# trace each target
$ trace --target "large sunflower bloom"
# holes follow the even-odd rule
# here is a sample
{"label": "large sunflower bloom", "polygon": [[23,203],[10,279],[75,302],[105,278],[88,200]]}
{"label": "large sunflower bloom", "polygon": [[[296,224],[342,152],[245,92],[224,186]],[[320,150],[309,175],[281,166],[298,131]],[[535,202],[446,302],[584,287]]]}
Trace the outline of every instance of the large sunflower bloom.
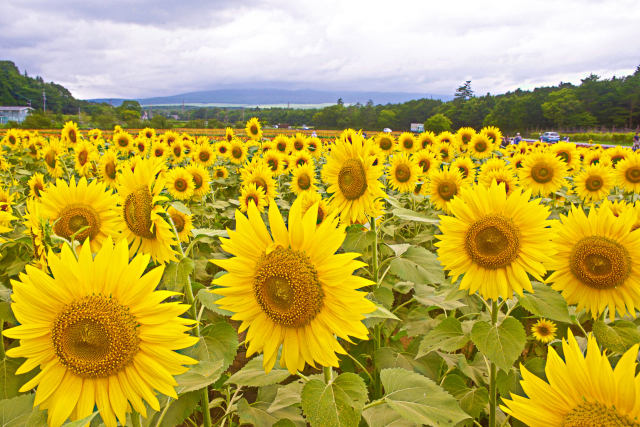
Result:
{"label": "large sunflower bloom", "polygon": [[177,241],[169,223],[161,216],[166,212],[158,203],[167,199],[160,195],[165,183],[157,177],[163,167],[163,163],[151,158],[140,160],[134,169],[125,168],[119,176],[118,181],[118,193],[121,197],[120,204],[122,208],[121,220],[124,236],[131,245],[130,249],[132,255],[139,251],[150,254],[155,262],[162,263],[176,259],[176,253],[171,247],[177,245]]}
{"label": "large sunflower bloom", "polygon": [[450,201],[449,208],[453,216],[441,216],[439,242],[435,244],[438,248],[438,257],[445,270],[449,270],[454,283],[460,275],[465,275],[460,283],[460,289],[466,289],[471,294],[478,292],[485,299],[512,298],[514,290],[518,295],[523,295],[523,290],[533,292],[528,273],[539,280],[546,271],[542,263],[549,261],[549,251],[548,208],[540,204],[540,199],[530,200],[530,192],[516,191],[506,197],[504,185],[493,184],[488,188],[480,185],[463,189],[459,196]]}
{"label": "large sunflower bloom", "polygon": [[374,203],[376,199],[385,197],[383,184],[378,180],[383,172],[383,166],[379,164],[374,167],[375,156],[371,155],[368,145],[370,142],[357,135],[353,135],[351,143],[345,139],[340,139],[333,146],[322,171],[323,180],[328,184],[327,192],[332,194],[331,203],[332,207],[341,213],[341,220],[351,223],[359,222],[366,223],[369,217],[375,214],[379,211]]}
{"label": "large sunflower bloom", "polygon": [[69,240],[73,237],[76,241],[83,242],[89,237],[93,252],[98,251],[105,239],[110,236],[115,238],[119,233],[120,225],[116,208],[118,197],[106,188],[106,184],[94,180],[89,184],[85,178],[81,178],[77,183],[72,179],[69,184],[61,179],[57,180],[56,184],[48,186],[40,199],[41,210],[43,217],[48,218],[53,225],[53,230],[57,235]]}
{"label": "large sunflower bloom", "polygon": [[51,252],[48,258],[51,275],[29,265],[18,281],[13,281],[12,310],[21,325],[4,331],[4,336],[20,340],[20,345],[7,351],[7,356],[27,358],[16,373],[21,374],[40,366],[40,372],[23,386],[21,392],[37,387],[34,405],[47,410],[49,426],[60,426],[68,418],[81,419],[91,414],[96,404],[105,425],[109,427],[126,424],[126,414],[133,408],[146,417],[145,400],[152,409],[159,411],[160,406],[153,389],[176,399],[174,375],[186,372],[185,364],[193,364],[197,361],[173,351],[194,345],[197,339],[186,334],[193,321],[179,317],[189,306],[175,302],[160,304],[163,300],[177,293],[166,291],[154,291],[163,274],[163,266],[143,274],[150,258],[146,255],[139,255],[130,261],[126,240],[115,245],[108,239],[94,258],[89,244],[83,244],[78,259],[66,244],[59,255]]}
{"label": "large sunflower bloom", "polygon": [[527,397],[511,394],[511,400],[505,399],[501,409],[508,414],[532,427],[593,426],[640,426],[640,374],[636,374],[636,358],[638,354],[638,344],[634,345],[618,361],[614,370],[605,354],[601,352],[593,335],[589,335],[585,357],[570,329],[567,340],[562,342],[564,361],[559,357],[554,348],[550,346],[545,370],[547,381],[538,378],[521,365],[520,369],[523,379],[520,383]]}
{"label": "large sunflower bloom", "polygon": [[365,265],[353,259],[360,255],[354,253],[336,254],[345,237],[344,227],[338,227],[335,215],[325,219],[318,227],[317,222],[317,208],[310,208],[303,217],[301,201],[299,197],[291,207],[287,227],[274,201],[269,208],[270,235],[254,203],[249,205],[248,218],[236,211],[236,231],[229,231],[230,239],[222,239],[222,248],[235,257],[228,259],[211,261],[230,272],[212,281],[218,287],[213,292],[224,296],[219,302],[221,308],[234,312],[232,319],[242,321],[238,331],[247,330],[248,356],[258,352],[264,352],[263,366],[267,372],[274,366],[280,345],[282,349],[280,364],[291,372],[302,371],[306,365],[338,366],[337,353],[346,353],[335,337],[350,341],[350,337],[368,339],[368,331],[362,322],[364,314],[375,310],[374,304],[365,298],[366,293],[357,290],[373,283],[352,273]]}
{"label": "large sunflower bloom", "polygon": [[526,188],[532,190],[533,195],[540,195],[544,197],[561,189],[566,182],[565,178],[567,175],[566,164],[558,157],[551,153],[539,151],[530,154],[524,159],[523,166],[518,171],[521,185]]}
{"label": "large sunflower bloom", "polygon": [[599,209],[592,209],[587,216],[582,209],[574,206],[567,216],[561,215],[561,221],[554,224],[556,235],[551,241],[556,253],[545,266],[554,272],[547,280],[555,290],[560,291],[569,304],[577,304],[578,311],[584,308],[596,319],[608,306],[610,319],[614,320],[616,310],[623,316],[628,312],[634,317],[636,308],[640,306],[640,230],[631,231],[636,219],[636,213],[631,209],[624,210],[617,218],[605,205]]}

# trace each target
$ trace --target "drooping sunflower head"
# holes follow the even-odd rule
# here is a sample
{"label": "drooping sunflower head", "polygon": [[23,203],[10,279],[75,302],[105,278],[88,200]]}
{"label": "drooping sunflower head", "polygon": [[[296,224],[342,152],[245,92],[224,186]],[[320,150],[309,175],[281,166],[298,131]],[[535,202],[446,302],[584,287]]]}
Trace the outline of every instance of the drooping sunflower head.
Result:
{"label": "drooping sunflower head", "polygon": [[460,191],[466,185],[459,170],[446,167],[440,170],[435,170],[429,174],[430,180],[428,184],[422,187],[424,194],[430,196],[431,203],[437,208],[449,213],[449,203]]}
{"label": "drooping sunflower head", "polygon": [[230,142],[235,136],[233,128],[229,127],[226,127],[225,130],[225,135],[224,139],[228,142]]}
{"label": "drooping sunflower head", "polygon": [[557,327],[554,322],[543,318],[540,318],[536,323],[531,326],[531,331],[535,339],[538,341],[546,344],[554,340],[556,336]]}
{"label": "drooping sunflower head", "polygon": [[245,130],[246,134],[251,140],[258,141],[262,140],[262,131],[260,123],[258,119],[254,117],[249,120],[246,124]]}
{"label": "drooping sunflower head", "polygon": [[192,232],[191,232],[193,228],[192,217],[191,215],[187,213],[170,206],[167,211],[172,221],[179,238],[180,242],[188,242]]}
{"label": "drooping sunflower head", "polygon": [[595,318],[608,309],[610,318],[614,320],[616,309],[622,317],[628,312],[635,316],[635,307],[640,306],[640,297],[635,289],[640,278],[638,271],[638,256],[640,256],[640,230],[630,231],[637,220],[636,213],[632,210],[624,211],[616,218],[605,204],[598,209],[590,209],[588,217],[581,207],[573,207],[567,216],[561,216],[561,221],[553,225],[557,236],[551,241],[557,255],[547,263],[548,269],[555,271],[547,280],[553,288],[561,292],[569,304],[577,304],[577,310],[586,309]]}
{"label": "drooping sunflower head", "polygon": [[440,229],[442,233],[437,244],[439,259],[445,270],[449,270],[454,283],[460,275],[464,275],[460,283],[460,289],[468,290],[470,294],[477,292],[484,298],[496,301],[499,297],[505,299],[512,298],[514,290],[520,296],[524,290],[532,291],[529,275],[541,280],[541,276],[545,274],[543,263],[549,259],[548,208],[540,204],[540,199],[530,200],[530,192],[513,191],[508,197],[504,185],[499,185],[494,182],[488,187],[480,185],[465,188],[450,202],[449,209],[453,216],[441,216]]}
{"label": "drooping sunflower head", "polygon": [[45,188],[44,178],[41,173],[36,172],[29,180],[27,184],[29,188],[29,196],[33,198],[40,198]]}
{"label": "drooping sunflower head", "polygon": [[413,134],[409,132],[403,132],[398,138],[398,147],[401,151],[409,153],[413,153],[418,148],[416,142],[415,138]]}
{"label": "drooping sunflower head", "polygon": [[313,164],[304,164],[295,167],[292,172],[291,188],[296,195],[300,195],[305,192],[316,192],[316,186],[315,169]]}
{"label": "drooping sunflower head", "polygon": [[566,182],[567,171],[565,163],[558,157],[551,153],[540,151],[528,154],[524,161],[523,167],[518,170],[521,184],[524,188],[531,189],[534,195],[546,196],[559,190]]}
{"label": "drooping sunflower head", "polygon": [[597,202],[607,197],[614,186],[615,182],[612,170],[607,166],[597,164],[597,165],[588,166],[579,174],[574,178],[575,192],[586,202]]}
{"label": "drooping sunflower head", "polygon": [[392,156],[387,175],[391,187],[400,192],[405,193],[412,192],[422,172],[421,168],[415,159],[415,155],[410,157],[405,151]]}

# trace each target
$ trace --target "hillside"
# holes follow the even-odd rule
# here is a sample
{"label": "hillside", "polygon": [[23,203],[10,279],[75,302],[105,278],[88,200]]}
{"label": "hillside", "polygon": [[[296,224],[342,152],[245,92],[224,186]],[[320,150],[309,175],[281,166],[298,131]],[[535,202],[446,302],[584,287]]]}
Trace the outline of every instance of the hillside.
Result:
{"label": "hillside", "polygon": [[0,105],[28,105],[30,100],[31,106],[36,109],[42,109],[43,105],[43,88],[46,95],[46,110],[58,113],[77,113],[79,106],[87,105],[85,101],[78,100],[74,98],[69,90],[62,86],[53,82],[47,83],[39,76],[33,78],[21,73],[16,65],[10,61],[5,60],[0,62]]}

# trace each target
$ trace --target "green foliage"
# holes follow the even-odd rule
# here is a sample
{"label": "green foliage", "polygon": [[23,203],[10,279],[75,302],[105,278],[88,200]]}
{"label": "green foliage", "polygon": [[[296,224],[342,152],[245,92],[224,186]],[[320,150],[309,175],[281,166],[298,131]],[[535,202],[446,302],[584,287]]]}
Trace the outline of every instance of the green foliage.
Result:
{"label": "green foliage", "polygon": [[545,317],[549,319],[567,323],[571,322],[566,301],[559,293],[553,290],[550,286],[534,281],[532,285],[534,293],[525,292],[523,296],[519,298],[523,307],[533,314],[541,317]]}
{"label": "green foliage", "polygon": [[513,364],[518,358],[523,350],[526,342],[526,334],[522,325],[518,320],[512,317],[507,317],[501,323],[494,325],[485,321],[479,321],[474,324],[471,333],[471,339],[478,349],[482,353],[499,368],[506,371],[510,369]]}
{"label": "green foliage", "polygon": [[367,391],[363,380],[358,375],[351,373],[343,373],[328,384],[318,379],[313,379],[306,383],[302,392],[302,407],[305,415],[312,427],[320,426],[325,427],[341,427],[358,426],[362,410],[367,399]]}
{"label": "green foliage", "polygon": [[452,121],[448,117],[441,113],[437,113],[427,119],[424,124],[425,131],[431,131],[437,134],[446,131],[450,131],[452,126]]}

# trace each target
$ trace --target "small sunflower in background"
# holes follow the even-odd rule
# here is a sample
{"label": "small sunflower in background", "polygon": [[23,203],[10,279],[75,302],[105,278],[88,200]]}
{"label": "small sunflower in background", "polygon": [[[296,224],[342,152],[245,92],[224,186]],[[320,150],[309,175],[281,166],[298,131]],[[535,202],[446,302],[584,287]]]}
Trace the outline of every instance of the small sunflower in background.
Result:
{"label": "small sunflower in background", "polygon": [[525,157],[522,168],[518,169],[519,178],[521,184],[524,188],[531,189],[534,196],[539,195],[545,197],[561,189],[566,183],[566,178],[567,174],[566,165],[560,158],[551,153],[539,151]]}
{"label": "small sunflower in background", "polygon": [[503,405],[499,406],[506,413],[532,427],[565,426],[634,426],[640,425],[640,407],[637,396],[640,396],[640,374],[636,374],[637,366],[638,344],[633,346],[618,360],[614,370],[605,354],[601,352],[594,336],[590,333],[587,339],[586,357],[570,329],[567,340],[562,341],[563,360],[552,346],[548,347],[548,355],[545,370],[547,381],[534,375],[521,364],[520,371],[523,379],[520,383],[526,397],[511,393],[511,399],[503,399]]}
{"label": "small sunflower in background", "polygon": [[91,415],[96,407],[105,426],[127,425],[127,414],[133,410],[146,417],[147,408],[143,400],[155,411],[161,411],[156,390],[177,400],[175,375],[183,373],[197,361],[175,351],[194,345],[198,339],[187,334],[195,321],[180,316],[190,307],[186,304],[161,302],[172,294],[156,290],[165,269],[159,266],[144,274],[149,261],[149,255],[139,255],[130,261],[127,243],[124,239],[115,245],[109,237],[94,258],[88,241],[83,245],[77,258],[69,246],[64,245],[60,254],[49,252],[48,263],[51,274],[28,265],[19,280],[13,281],[12,310],[21,325],[4,331],[4,336],[21,341],[18,345],[6,351],[8,357],[27,358],[16,373],[24,373],[40,367],[39,373],[21,387],[21,393],[36,388],[35,405],[47,410],[49,426],[60,426],[70,417],[76,421]]}
{"label": "small sunflower in background", "polygon": [[611,166],[616,169],[618,162],[619,162],[634,154],[633,151],[626,147],[618,146],[613,147],[609,149],[608,148],[607,153],[611,162]]}
{"label": "small sunflower in background", "polygon": [[470,127],[460,127],[456,133],[456,135],[459,139],[461,144],[462,145],[466,148],[471,141],[471,140],[476,133],[475,129],[474,129]]}
{"label": "small sunflower in background", "polygon": [[163,160],[164,161],[168,157],[170,153],[170,149],[166,142],[160,140],[156,140],[152,142],[150,152],[150,157]]}
{"label": "small sunflower in background", "polygon": [[303,217],[309,209],[317,205],[317,218],[316,223],[318,226],[323,223],[324,220],[329,217],[331,210],[327,200],[322,198],[322,196],[316,191],[303,192],[299,197],[301,199],[302,207],[302,211]]}
{"label": "small sunflower in background", "polygon": [[392,134],[386,132],[382,132],[377,134],[374,140],[380,151],[388,155],[394,151],[396,147],[396,143],[395,139]]}
{"label": "small sunflower in background", "polygon": [[555,323],[547,319],[541,318],[536,323],[531,326],[531,332],[536,340],[542,343],[546,344],[552,341],[556,338],[557,327]]}
{"label": "small sunflower in background", "polygon": [[98,169],[98,173],[102,181],[106,183],[107,185],[112,186],[117,182],[117,176],[119,165],[117,154],[114,149],[110,149],[105,152],[99,157],[97,169]]}
{"label": "small sunflower in background", "polygon": [[313,166],[314,165],[304,164],[294,168],[292,172],[291,187],[292,191],[298,196],[303,193],[310,191],[315,192],[317,187],[316,186],[315,170]]}
{"label": "small sunflower in background", "polygon": [[626,191],[636,193],[640,193],[640,157],[636,154],[632,154],[625,159],[620,161],[617,165],[614,174],[618,186]]}
{"label": "small sunflower in background", "polygon": [[417,137],[417,142],[418,150],[423,150],[428,148],[434,145],[438,142],[438,138],[432,131],[426,131],[422,133]]}
{"label": "small sunflower in background", "polygon": [[260,123],[258,119],[254,117],[249,120],[246,124],[245,130],[246,134],[251,140],[258,141],[262,140],[262,131]]}
{"label": "small sunflower in background", "polygon": [[63,169],[61,165],[62,160],[61,155],[64,150],[57,139],[50,138],[49,143],[44,146],[41,152],[41,157],[44,161],[48,174],[55,178],[61,177],[63,173]]}
{"label": "small sunflower in background", "polygon": [[281,154],[288,154],[291,150],[291,141],[286,135],[278,134],[272,141],[275,150]]}
{"label": "small sunflower in background", "polygon": [[420,169],[423,176],[427,178],[430,172],[438,169],[440,164],[440,160],[434,153],[426,149],[421,150],[413,154],[413,158],[418,165]]}
{"label": "small sunflower in background", "polygon": [[185,168],[179,167],[170,170],[165,176],[167,190],[176,200],[187,200],[193,196],[195,187],[194,181],[192,176]]}
{"label": "small sunflower in background", "polygon": [[46,271],[46,264],[47,250],[43,240],[45,235],[43,223],[48,221],[42,215],[39,201],[35,199],[27,199],[26,202],[25,214],[23,218],[24,224],[26,226],[25,233],[30,236],[33,247],[33,251],[34,259],[33,263],[36,267]]}
{"label": "small sunflower in background", "polygon": [[89,175],[92,167],[92,162],[98,158],[98,153],[96,149],[92,143],[83,139],[74,146],[74,152],[75,168],[79,175],[85,177]]}
{"label": "small sunflower in background", "polygon": [[429,182],[422,187],[423,194],[430,196],[430,201],[435,207],[446,212],[450,212],[449,207],[449,203],[460,191],[466,185],[459,170],[446,167],[440,170],[435,170],[429,174]]}
{"label": "small sunflower in background", "polygon": [[559,142],[549,147],[549,150],[561,159],[565,164],[568,170],[575,169],[580,167],[580,159],[578,151],[575,144],[566,142]]}
{"label": "small sunflower in background", "polygon": [[171,218],[180,242],[188,242],[189,238],[192,234],[193,225],[192,222],[192,216],[181,211],[177,209],[172,206],[170,206],[167,211],[167,212]]}
{"label": "small sunflower in background", "polygon": [[225,130],[225,134],[224,138],[226,140],[224,141],[231,142],[231,140],[235,138],[235,136],[233,128],[229,127],[226,127]]}
{"label": "small sunflower in background", "polygon": [[358,254],[336,255],[346,235],[343,227],[339,227],[336,216],[325,218],[321,225],[317,225],[317,209],[312,206],[302,216],[302,202],[299,197],[290,208],[287,227],[274,201],[269,206],[269,232],[256,206],[252,203],[248,208],[248,218],[236,211],[236,228],[229,239],[221,239],[222,249],[231,254],[231,259],[214,259],[210,261],[229,272],[212,281],[217,287],[211,292],[224,296],[216,302],[224,309],[234,313],[232,319],[241,321],[240,330],[247,330],[248,356],[260,352],[264,353],[263,366],[267,373],[272,369],[280,352],[280,365],[292,373],[304,370],[305,365],[338,366],[337,354],[345,351],[337,339],[368,339],[368,331],[362,322],[365,313],[375,311],[375,306],[359,288],[371,285],[371,281],[352,274],[364,264],[354,259]]}
{"label": "small sunflower in background", "polygon": [[408,153],[414,153],[418,148],[415,138],[413,134],[409,132],[404,132],[397,138],[397,146],[400,151]]}
{"label": "small sunflower in background", "polygon": [[65,123],[61,132],[61,138],[63,143],[73,146],[82,139],[78,126],[75,122],[69,121]]}
{"label": "small sunflower in background", "polygon": [[471,294],[477,292],[485,299],[495,301],[499,298],[508,299],[513,297],[513,292],[522,295],[524,290],[533,291],[529,275],[541,281],[546,271],[544,263],[549,261],[549,209],[540,203],[540,199],[530,200],[530,191],[516,191],[507,197],[504,185],[492,183],[490,187],[476,185],[462,189],[459,196],[453,199],[448,206],[452,216],[440,215],[440,241],[436,243],[438,256],[444,270],[448,270],[454,284],[461,275],[460,289],[467,290]]}
{"label": "small sunflower in background", "polygon": [[405,152],[395,154],[391,159],[389,168],[387,174],[389,185],[394,189],[402,193],[412,192],[420,176],[422,170],[415,160],[414,156],[409,157],[409,155]]}
{"label": "small sunflower in background", "polygon": [[296,133],[291,139],[291,143],[290,147],[292,152],[294,153],[298,152],[302,152],[306,150],[306,136],[300,133]]}
{"label": "small sunflower in background", "polygon": [[176,164],[180,163],[185,157],[185,152],[183,144],[180,140],[176,139],[169,147],[169,153],[171,156],[171,163]]}
{"label": "small sunflower in background", "polygon": [[493,182],[504,185],[507,196],[511,195],[518,187],[518,180],[516,175],[509,169],[505,168],[499,169],[491,170],[482,175],[478,177],[478,182],[486,187],[490,187]]}
{"label": "small sunflower in background", "polygon": [[211,145],[207,142],[200,144],[196,146],[192,154],[193,161],[205,167],[211,166],[215,163],[216,159],[216,153]]}
{"label": "small sunflower in background", "polygon": [[250,183],[254,183],[257,187],[262,189],[269,201],[272,200],[277,196],[276,182],[273,177],[273,174],[268,166],[261,161],[256,163],[252,167],[240,169],[242,185],[245,186]]}
{"label": "small sunflower in background", "polygon": [[546,262],[547,269],[554,272],[545,280],[556,290],[560,291],[568,304],[576,304],[578,311],[584,309],[596,318],[608,308],[609,317],[613,320],[617,310],[622,317],[628,313],[635,316],[636,308],[640,306],[640,230],[631,231],[638,218],[634,210],[626,210],[617,217],[605,206],[598,209],[591,209],[587,216],[582,208],[573,206],[567,215],[561,215],[560,220],[553,225],[554,236],[551,243],[555,255]]}
{"label": "small sunflower in background", "polygon": [[128,132],[123,131],[114,133],[112,138],[113,144],[120,152],[127,154],[134,149],[133,144],[134,141],[132,136]]}
{"label": "small sunflower in background", "polygon": [[455,145],[445,141],[438,142],[438,143],[432,147],[432,151],[440,158],[441,162],[446,163],[450,163],[454,157],[456,152],[456,148]]}
{"label": "small sunflower in background", "polygon": [[84,177],[77,182],[73,179],[68,183],[60,179],[53,185],[48,186],[41,196],[40,201],[40,210],[43,217],[48,219],[52,223],[55,234],[69,241],[73,239],[82,243],[87,239],[90,239],[92,251],[97,253],[106,237],[117,237],[120,232],[118,214],[116,208],[118,197],[106,188],[106,184],[95,180],[90,183]]}
{"label": "small sunflower in background", "polygon": [[133,144],[134,150],[133,150],[137,155],[141,156],[145,156],[148,152],[150,148],[151,144],[151,140],[147,139],[148,138],[141,137],[137,136],[139,137],[134,138]]}
{"label": "small sunflower in background", "polygon": [[154,128],[146,127],[140,131],[138,135],[138,136],[150,140],[154,139],[156,136],[156,132]]}
{"label": "small sunflower in background", "polygon": [[464,156],[459,156],[451,162],[451,169],[456,169],[457,168],[460,172],[464,181],[469,184],[475,183],[476,173],[476,165],[470,157]]}
{"label": "small sunflower in background", "polygon": [[32,176],[27,183],[29,190],[29,197],[34,198],[40,198],[45,188],[44,177],[41,173],[37,172]]}
{"label": "small sunflower in background", "polygon": [[230,146],[230,142],[225,140],[226,141],[221,141],[216,144],[215,148],[218,156],[223,159],[228,159],[229,157]]}
{"label": "small sunflower in background", "polygon": [[2,145],[4,145],[12,149],[16,149],[20,146],[21,142],[21,132],[17,129],[9,129],[4,136],[1,141]]}
{"label": "small sunflower in background", "polygon": [[494,142],[485,134],[480,133],[472,136],[471,140],[467,146],[467,153],[472,157],[478,159],[483,159],[491,157],[495,146]]}
{"label": "small sunflower in background", "polygon": [[611,160],[607,153],[602,150],[590,150],[585,153],[583,161],[583,165],[585,166],[601,165],[609,167],[612,165]]}
{"label": "small sunflower in background", "polygon": [[282,174],[283,168],[282,155],[279,151],[275,150],[271,150],[263,155],[263,159],[266,164],[274,175],[278,176]]}
{"label": "small sunflower in background", "polygon": [[249,183],[241,187],[239,200],[240,206],[240,212],[247,212],[251,204],[254,204],[257,208],[259,212],[263,212],[265,207],[267,206],[269,202],[262,188],[257,186],[253,183]]}
{"label": "small sunflower in background", "polygon": [[500,146],[502,142],[503,137],[502,133],[498,127],[492,126],[488,126],[481,129],[479,133],[484,135],[489,138],[494,146]]}
{"label": "small sunflower in background", "polygon": [[245,143],[240,140],[236,138],[231,141],[229,145],[229,153],[228,157],[231,162],[235,164],[241,164],[245,162],[247,158],[248,149]]}
{"label": "small sunflower in background", "polygon": [[197,198],[201,198],[208,194],[210,190],[210,182],[211,178],[209,172],[203,165],[195,163],[191,163],[184,168],[191,175],[193,180],[194,186],[193,196]]}
{"label": "small sunflower in background", "polygon": [[597,202],[602,200],[607,197],[615,185],[615,180],[612,171],[610,167],[597,164],[597,165],[588,166],[574,178],[575,193],[587,203]]}
{"label": "small sunflower in background", "polygon": [[227,178],[228,178],[229,174],[228,170],[226,167],[222,166],[218,166],[214,168],[213,173],[213,178],[219,180],[223,180]]}

